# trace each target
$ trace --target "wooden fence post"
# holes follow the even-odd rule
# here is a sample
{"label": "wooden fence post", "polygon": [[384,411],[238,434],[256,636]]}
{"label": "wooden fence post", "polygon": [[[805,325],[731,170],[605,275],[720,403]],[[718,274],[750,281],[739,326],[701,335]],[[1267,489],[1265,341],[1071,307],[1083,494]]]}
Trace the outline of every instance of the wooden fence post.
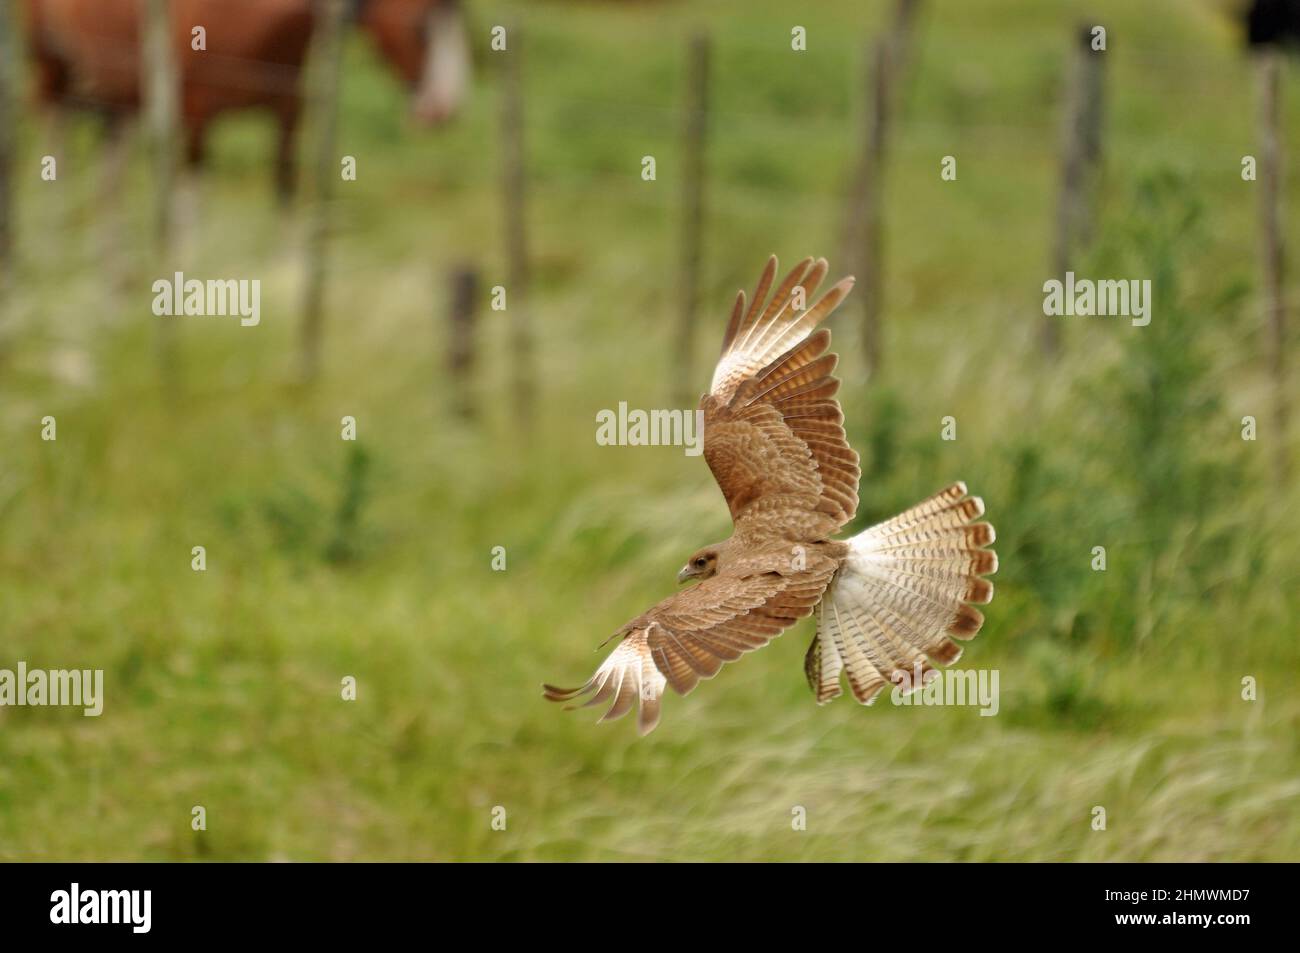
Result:
{"label": "wooden fence post", "polygon": [[14,244],[13,175],[17,117],[14,97],[17,83],[16,44],[14,38],[17,22],[9,3],[0,4],[0,372],[4,367],[10,346],[8,320],[14,267],[13,254]]}
{"label": "wooden fence post", "polygon": [[1280,485],[1285,485],[1289,471],[1287,444],[1288,405],[1286,387],[1286,321],[1284,288],[1285,254],[1283,235],[1283,161],[1280,124],[1281,52],[1271,46],[1258,53],[1258,72],[1260,83],[1260,216],[1264,291],[1267,301],[1269,362],[1273,383],[1274,444],[1276,448],[1274,462],[1276,477]]}
{"label": "wooden fence post", "polygon": [[[173,225],[173,194],[176,175],[179,122],[179,86],[176,60],[172,44],[172,22],[168,0],[147,0],[144,12],[146,19],[142,25],[141,82],[147,114],[153,183],[152,265],[170,280],[174,257],[172,253]],[[177,342],[177,324],[180,316],[159,317],[157,337],[158,359],[164,389],[174,394],[178,390],[181,380]],[[118,127],[111,135],[121,136],[123,131]],[[124,148],[119,140],[116,149]]]}
{"label": "wooden fence post", "polygon": [[[1052,248],[1051,266],[1054,277],[1063,281],[1078,251],[1091,240],[1097,175],[1102,155],[1102,130],[1104,85],[1102,68],[1104,53],[1092,49],[1092,26],[1086,24],[1079,27],[1067,74],[1061,148],[1061,175]],[[1041,342],[1044,353],[1049,357],[1056,357],[1061,351],[1060,317],[1044,315]]]}
{"label": "wooden fence post", "polygon": [[449,277],[450,296],[448,314],[448,335],[447,364],[452,390],[452,404],[454,412],[466,419],[471,419],[476,415],[472,376],[476,355],[476,306],[478,294],[478,274],[472,266],[464,265],[453,270]]}
{"label": "wooden fence post", "polygon": [[14,30],[18,27],[9,3],[0,6],[0,309],[4,306],[8,280],[12,269],[13,191],[12,174],[17,120],[14,98],[16,75]]}
{"label": "wooden fence post", "polygon": [[300,361],[302,380],[312,383],[319,374],[324,330],[324,303],[327,248],[330,229],[330,203],[334,178],[340,174],[336,147],[344,17],[344,0],[326,0],[319,6],[314,37],[313,96],[314,160],[311,181],[309,221],[306,250],[304,293],[300,331]]}
{"label": "wooden fence post", "polygon": [[675,396],[680,406],[693,406],[692,389],[699,384],[693,380],[693,348],[699,292],[702,251],[702,229],[704,210],[705,144],[707,125],[710,40],[706,34],[697,34],[690,38],[687,50],[686,101],[684,124],[684,148],[682,166],[682,226],[679,283],[680,307],[675,359]]}
{"label": "wooden fence post", "polygon": [[884,195],[883,184],[886,132],[889,115],[889,89],[890,71],[888,42],[882,39],[877,42],[871,58],[870,103],[868,110],[868,124],[861,174],[864,185],[860,227],[861,231],[859,252],[860,300],[862,311],[862,341],[864,365],[868,374],[873,376],[879,371],[882,359],[882,335],[881,320],[883,272],[883,238],[881,223]]}
{"label": "wooden fence post", "polygon": [[522,96],[521,32],[516,24],[508,28],[501,103],[502,172],[506,261],[508,288],[507,307],[511,314],[512,383],[514,412],[517,422],[526,431],[530,431],[535,414],[536,382],[534,363],[534,344],[528,308],[529,267],[526,228],[526,186],[524,148],[524,118]]}
{"label": "wooden fence post", "polygon": [[884,175],[889,129],[898,89],[908,60],[919,0],[898,0],[892,25],[884,34],[868,45],[865,59],[867,99],[862,151],[851,188],[842,244],[846,258],[856,263],[858,297],[862,310],[861,343],[867,374],[874,375],[882,364],[883,254],[883,227]]}

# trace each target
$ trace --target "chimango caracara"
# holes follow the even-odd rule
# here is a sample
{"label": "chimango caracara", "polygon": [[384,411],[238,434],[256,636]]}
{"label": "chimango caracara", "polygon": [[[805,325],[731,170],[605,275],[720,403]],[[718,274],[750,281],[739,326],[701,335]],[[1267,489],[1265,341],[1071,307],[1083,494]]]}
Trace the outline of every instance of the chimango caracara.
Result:
{"label": "chimango caracara", "polygon": [[571,691],[544,685],[547,699],[611,705],[601,720],[621,717],[639,702],[639,730],[644,735],[657,725],[665,685],[684,695],[744,653],[760,648],[801,618],[815,613],[818,626],[803,667],[818,704],[840,695],[842,674],[858,702],[869,705],[888,682],[915,690],[933,670],[931,661],[949,665],[962,653],[950,637],[967,641],[979,631],[984,616],[970,605],[990,602],[994,586],[981,577],[997,569],[992,525],[978,521],[985,507],[960,481],[898,515],[843,541],[832,537],[853,518],[858,504],[859,458],[846,442],[829,330],[814,330],[848,294],[854,279],[844,278],[810,307],[806,307],[828,270],[825,259],[801,261],[767,299],[778,268],[774,256],[767,264],[748,309],[743,291],[737,296],[709,393],[703,396],[704,455],[730,509],[734,526],[731,538],[695,551],[677,577],[697,582],[624,625],[613,637],[622,640],[587,683]]}

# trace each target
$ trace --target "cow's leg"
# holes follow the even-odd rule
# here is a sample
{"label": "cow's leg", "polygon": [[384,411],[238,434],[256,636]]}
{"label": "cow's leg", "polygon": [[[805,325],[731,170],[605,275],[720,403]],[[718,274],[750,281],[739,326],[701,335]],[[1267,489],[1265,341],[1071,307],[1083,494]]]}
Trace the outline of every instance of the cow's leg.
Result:
{"label": "cow's leg", "polygon": [[129,123],[125,116],[115,113],[106,116],[103,149],[95,214],[100,218],[98,259],[119,286],[124,286],[129,279],[126,261],[123,254],[125,231],[126,205],[123,200],[123,187],[129,162],[131,146]]}
{"label": "cow's leg", "polygon": [[66,151],[67,127],[67,115],[65,110],[58,106],[50,106],[44,110],[42,119],[43,131],[42,137],[45,148],[44,154],[55,158],[55,175],[64,171],[62,167]]}
{"label": "cow's leg", "polygon": [[301,107],[300,101],[296,96],[282,101],[278,109],[279,133],[276,166],[276,194],[282,209],[289,207],[293,200],[296,182],[296,158],[295,151],[296,133]]}
{"label": "cow's leg", "polygon": [[108,200],[113,196],[121,194],[122,182],[129,160],[130,148],[129,123],[125,117],[119,114],[113,114],[105,121],[104,160],[101,167],[101,199]]}
{"label": "cow's leg", "polygon": [[197,240],[200,212],[200,171],[204,162],[206,137],[206,118],[187,119],[185,131],[185,154],[176,185],[174,200],[173,219],[181,262],[190,260]]}
{"label": "cow's leg", "polygon": [[185,122],[185,163],[188,168],[196,170],[202,166],[204,160],[206,140],[207,122],[207,117],[196,117]]}
{"label": "cow's leg", "polygon": [[[71,227],[68,218],[74,203],[68,194],[74,180],[65,166],[68,118],[65,110],[56,105],[51,105],[43,111],[41,122],[42,127],[42,174],[45,185],[44,193],[49,196],[49,220],[61,227]],[[54,178],[44,179],[47,167]]]}

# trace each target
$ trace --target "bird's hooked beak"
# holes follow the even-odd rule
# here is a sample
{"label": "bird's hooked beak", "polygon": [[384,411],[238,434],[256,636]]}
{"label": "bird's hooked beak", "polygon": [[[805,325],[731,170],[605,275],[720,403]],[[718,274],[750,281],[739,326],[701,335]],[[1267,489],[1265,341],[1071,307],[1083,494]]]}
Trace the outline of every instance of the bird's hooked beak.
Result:
{"label": "bird's hooked beak", "polygon": [[679,585],[682,584],[695,577],[696,573],[688,562],[682,568],[677,575],[677,581]]}

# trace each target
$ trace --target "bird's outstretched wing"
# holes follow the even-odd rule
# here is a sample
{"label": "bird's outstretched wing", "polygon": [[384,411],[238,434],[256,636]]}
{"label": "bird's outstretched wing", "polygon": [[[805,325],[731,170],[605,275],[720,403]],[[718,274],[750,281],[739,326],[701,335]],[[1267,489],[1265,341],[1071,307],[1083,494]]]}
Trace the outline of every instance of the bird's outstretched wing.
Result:
{"label": "bird's outstretched wing", "polygon": [[743,291],[736,299],[709,394],[703,396],[705,458],[728,504],[738,535],[751,544],[775,539],[801,541],[826,538],[852,519],[858,504],[859,461],[844,435],[842,410],[835,398],[840,382],[832,375],[839,358],[829,351],[830,331],[815,329],[849,293],[854,279],[843,278],[814,303],[808,304],[828,270],[825,259],[800,261],[768,298],[777,268],[775,256],[768,261],[748,309]]}
{"label": "bird's outstretched wing", "polygon": [[775,635],[812,612],[835,571],[835,560],[814,561],[805,571],[784,575],[772,572],[743,577],[717,575],[669,597],[616,632],[622,640],[585,684],[572,690],[543,685],[546,699],[590,706],[610,703],[602,721],[620,718],[639,702],[638,729],[643,736],[657,725],[665,684],[684,696],[701,680],[715,676],[723,664],[767,644]]}

